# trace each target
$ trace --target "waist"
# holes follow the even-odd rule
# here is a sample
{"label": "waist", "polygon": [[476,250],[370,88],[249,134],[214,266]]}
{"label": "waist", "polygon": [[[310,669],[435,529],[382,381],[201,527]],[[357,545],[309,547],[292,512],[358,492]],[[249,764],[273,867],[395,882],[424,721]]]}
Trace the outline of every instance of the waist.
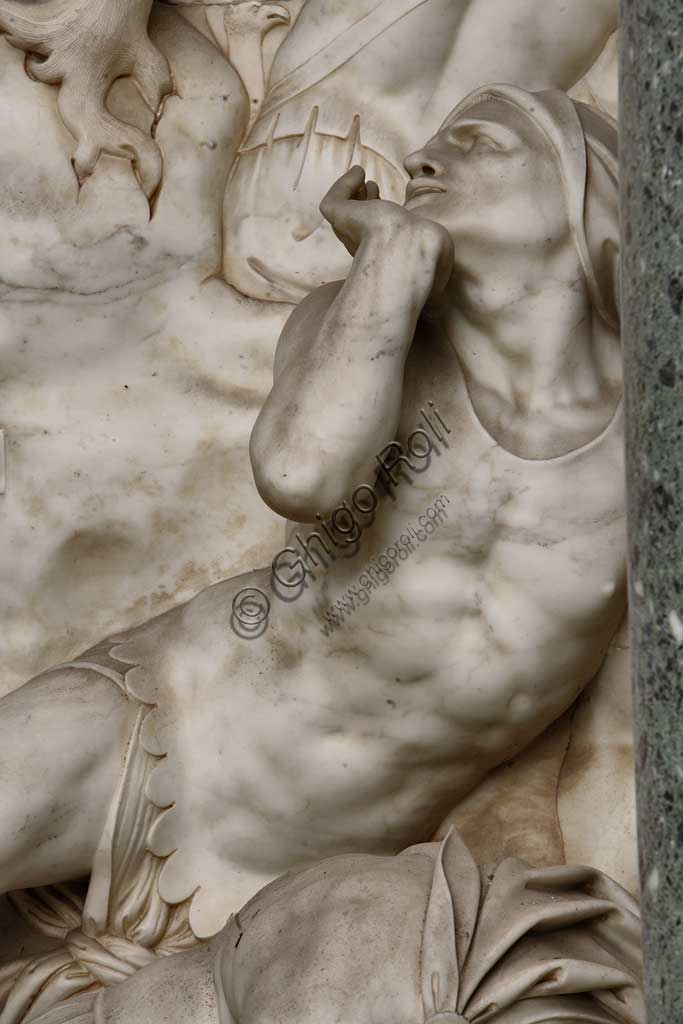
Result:
{"label": "waist", "polygon": [[[475,723],[483,730],[496,725],[508,725],[517,718],[543,724],[561,713],[597,672],[625,606],[623,589],[606,602],[601,615],[587,615],[577,622],[526,605],[523,597],[500,603],[473,590],[456,601],[446,597],[409,601],[385,588],[367,606],[340,601],[317,614],[298,616],[294,628],[285,630],[284,635],[296,636],[302,654],[287,690],[295,694],[300,681],[308,695],[315,694],[314,707],[343,718],[350,710],[373,721],[396,705],[426,721],[433,717],[436,731],[454,730],[447,743],[462,742],[461,729]],[[298,614],[291,605],[284,612],[289,617]]]}

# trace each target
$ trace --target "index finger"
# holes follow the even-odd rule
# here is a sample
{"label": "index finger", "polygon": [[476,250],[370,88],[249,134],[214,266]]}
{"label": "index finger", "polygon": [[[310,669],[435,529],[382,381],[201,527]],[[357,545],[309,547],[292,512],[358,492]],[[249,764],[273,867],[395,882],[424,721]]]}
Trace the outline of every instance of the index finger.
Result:
{"label": "index finger", "polygon": [[363,167],[359,165],[354,165],[332,185],[321,202],[320,207],[321,212],[325,215],[325,208],[332,206],[337,202],[351,200],[355,194],[365,184],[365,171]]}

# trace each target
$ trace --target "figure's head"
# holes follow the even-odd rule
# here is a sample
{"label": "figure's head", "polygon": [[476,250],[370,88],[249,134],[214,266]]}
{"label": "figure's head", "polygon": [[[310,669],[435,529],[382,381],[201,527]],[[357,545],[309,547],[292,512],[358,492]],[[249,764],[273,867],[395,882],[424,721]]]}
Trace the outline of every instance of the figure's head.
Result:
{"label": "figure's head", "polygon": [[487,258],[498,260],[542,261],[546,265],[558,250],[572,246],[595,304],[608,323],[616,324],[618,299],[616,295],[618,236],[617,134],[615,124],[609,117],[556,91],[530,93],[517,87],[493,85],[474,91],[456,107],[433,138],[404,162],[411,178],[406,191],[406,208],[443,224],[453,236],[458,264],[465,267]]}
{"label": "figure's head", "polygon": [[636,905],[622,890],[599,873],[586,868],[533,869],[518,860],[505,860],[482,884],[479,871],[459,836],[453,832],[445,842],[413,847],[397,857],[339,856],[278,880],[253,898],[222,932],[216,975],[224,1024],[489,1024],[644,1024],[638,983],[639,931]]}

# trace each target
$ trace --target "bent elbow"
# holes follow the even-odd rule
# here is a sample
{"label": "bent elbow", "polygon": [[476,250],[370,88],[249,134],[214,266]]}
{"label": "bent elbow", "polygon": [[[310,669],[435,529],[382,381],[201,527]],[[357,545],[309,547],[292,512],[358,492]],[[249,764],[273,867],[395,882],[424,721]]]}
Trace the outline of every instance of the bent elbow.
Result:
{"label": "bent elbow", "polygon": [[295,522],[312,523],[316,522],[316,513],[321,513],[336,502],[336,488],[331,488],[329,479],[310,457],[294,461],[289,453],[284,453],[280,448],[265,452],[252,440],[250,447],[250,457],[255,484],[259,494],[265,503],[280,516]]}

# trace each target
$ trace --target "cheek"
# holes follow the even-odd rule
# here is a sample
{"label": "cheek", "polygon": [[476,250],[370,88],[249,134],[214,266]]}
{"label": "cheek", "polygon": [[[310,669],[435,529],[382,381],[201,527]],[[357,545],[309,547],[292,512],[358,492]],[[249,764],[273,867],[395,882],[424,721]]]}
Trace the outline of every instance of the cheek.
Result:
{"label": "cheek", "polygon": [[565,189],[558,168],[543,160],[536,160],[532,158],[523,173],[519,174],[516,185],[517,201],[518,205],[532,212],[532,223],[542,224],[549,238],[555,239],[565,235],[568,227]]}
{"label": "cheek", "polygon": [[520,158],[481,160],[460,169],[460,174],[453,184],[453,202],[449,211],[447,224],[454,232],[521,246],[562,238],[566,235],[567,223],[564,192],[558,174],[543,162],[535,165],[532,158],[528,159]]}
{"label": "cheek", "polygon": [[459,168],[459,173],[452,176],[449,186],[448,203],[442,205],[443,215],[438,218],[454,236],[476,240],[477,236],[483,237],[497,234],[502,226],[511,224],[520,219],[519,190],[510,190],[508,177],[496,162],[479,161]]}
{"label": "cheek", "polygon": [[524,164],[505,157],[491,155],[484,157],[465,159],[457,167],[453,167],[449,176],[449,190],[453,203],[453,212],[462,215],[469,219],[475,207],[481,217],[486,218],[489,211],[504,209],[507,204],[513,205],[523,193],[531,194],[530,177],[529,172]]}

